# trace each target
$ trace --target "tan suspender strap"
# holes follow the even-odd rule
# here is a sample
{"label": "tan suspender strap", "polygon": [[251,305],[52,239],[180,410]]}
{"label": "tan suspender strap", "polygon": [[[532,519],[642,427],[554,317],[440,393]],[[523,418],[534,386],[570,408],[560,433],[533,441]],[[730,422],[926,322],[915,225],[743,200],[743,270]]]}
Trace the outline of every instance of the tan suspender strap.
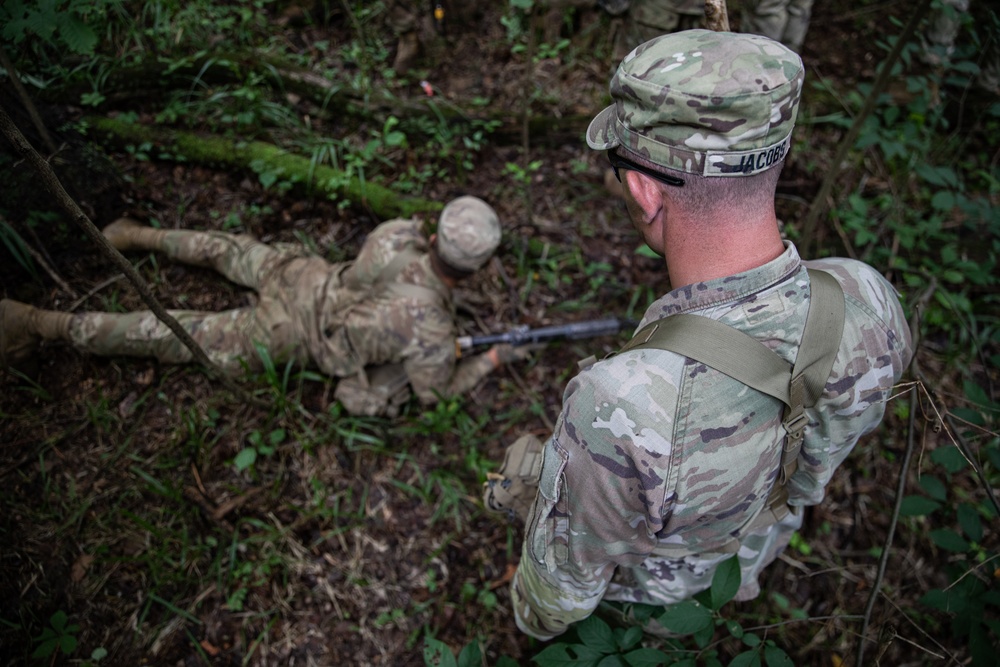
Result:
{"label": "tan suspender strap", "polygon": [[637,332],[619,353],[639,348],[652,347],[668,350],[705,364],[757,390],[780,400],[792,409],[798,406],[812,407],[822,392],[835,360],[843,333],[845,308],[842,288],[829,273],[809,269],[811,289],[810,306],[794,367],[756,339],[724,323],[697,315],[677,314],[650,323]]}
{"label": "tan suspender strap", "polygon": [[805,382],[804,404],[809,407],[815,404],[824,388],[833,366],[843,334],[845,315],[845,300],[842,288],[829,273],[819,270],[808,269],[811,291],[809,312],[794,367],[793,376],[804,376]]}
{"label": "tan suspender strap", "polygon": [[785,403],[789,403],[789,382],[792,366],[757,340],[750,336],[724,323],[701,316],[688,314],[676,314],[651,323],[641,329],[619,352],[623,352],[642,347],[652,347],[668,350],[702,363]]}
{"label": "tan suspender strap", "polygon": [[845,314],[845,301],[842,288],[830,274],[822,271],[809,269],[810,285],[810,306],[789,386],[790,398],[783,415],[783,423],[787,436],[783,445],[782,466],[779,472],[778,486],[783,487],[788,478],[795,472],[799,453],[808,421],[804,408],[813,406],[821,394],[832,369],[843,334]]}

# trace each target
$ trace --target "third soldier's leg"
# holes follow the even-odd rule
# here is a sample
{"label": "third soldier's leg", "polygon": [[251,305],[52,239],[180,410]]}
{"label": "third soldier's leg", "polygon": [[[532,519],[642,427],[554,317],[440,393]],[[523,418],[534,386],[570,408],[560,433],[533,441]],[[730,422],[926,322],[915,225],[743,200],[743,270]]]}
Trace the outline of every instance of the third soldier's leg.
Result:
{"label": "third soldier's leg", "polygon": [[810,23],[813,0],[792,0],[788,3],[787,12],[787,22],[781,40],[785,45],[796,52],[800,52]]}
{"label": "third soldier's leg", "polygon": [[741,32],[759,34],[770,38],[779,42],[783,37],[788,19],[787,6],[788,0],[744,0],[740,28]]}
{"label": "third soldier's leg", "polygon": [[927,63],[933,65],[941,65],[949,60],[954,50],[955,42],[962,25],[962,15],[969,11],[969,0],[943,0],[940,6],[933,10],[930,16],[928,26],[924,34],[924,49],[920,57]]}

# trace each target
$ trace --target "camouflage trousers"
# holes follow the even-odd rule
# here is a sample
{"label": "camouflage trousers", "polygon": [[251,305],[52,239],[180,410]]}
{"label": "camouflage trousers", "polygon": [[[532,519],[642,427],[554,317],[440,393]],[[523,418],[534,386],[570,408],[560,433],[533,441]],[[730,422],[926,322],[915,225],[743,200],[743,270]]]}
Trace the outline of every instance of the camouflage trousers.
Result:
{"label": "camouflage trousers", "polygon": [[[921,37],[922,45],[920,57],[925,63],[936,66],[946,64],[953,56],[957,39],[970,8],[970,0],[942,0],[941,4],[931,11],[925,31]],[[975,82],[985,90],[995,94],[1000,94],[1000,48],[997,44],[996,37],[989,35],[989,25],[977,26],[977,30],[983,30],[984,46],[975,56],[980,69]]]}
{"label": "camouflage trousers", "polygon": [[[261,369],[262,365],[257,345],[267,352],[275,363],[294,361],[305,364],[309,358],[307,343],[310,326],[315,327],[315,296],[337,268],[321,258],[307,256],[302,248],[269,246],[247,236],[213,232],[167,231],[160,249],[169,257],[186,263],[212,268],[233,282],[256,291],[257,305],[218,312],[183,310],[169,311],[215,363],[228,372]],[[68,335],[75,346],[92,354],[154,357],[164,363],[178,364],[192,361],[192,352],[149,310],[124,314],[91,312],[74,315]]]}
{"label": "camouflage trousers", "polygon": [[661,35],[679,31],[704,27],[704,2],[688,0],[632,0],[622,26],[616,35],[614,61],[620,61],[635,47],[649,40]]}
{"label": "camouflage trousers", "polygon": [[813,0],[744,0],[740,21],[741,32],[760,34],[782,43],[796,52],[800,52],[810,22]]}
{"label": "camouflage trousers", "polygon": [[925,49],[931,51],[940,50],[946,53],[940,55],[949,55],[953,51],[955,42],[962,25],[962,15],[969,11],[969,0],[943,0],[941,6],[931,12],[926,30],[924,34],[925,40]]}
{"label": "camouflage trousers", "polygon": [[[756,598],[761,592],[759,576],[787,547],[793,534],[802,527],[803,508],[795,508],[776,523],[748,533],[740,538],[740,550],[734,555],[739,559],[742,583],[733,600],[746,601]],[[653,589],[659,599],[687,600],[711,586],[712,575],[719,564],[733,557],[730,553],[707,556],[689,556],[672,563],[665,563],[662,571],[670,573],[669,581],[646,581],[646,588]],[[626,591],[633,588],[638,582],[621,580],[618,570],[597,611],[609,623],[623,626],[640,625],[647,634],[667,638],[680,636],[651,617],[638,617]],[[659,617],[663,610],[657,610],[652,615]]]}

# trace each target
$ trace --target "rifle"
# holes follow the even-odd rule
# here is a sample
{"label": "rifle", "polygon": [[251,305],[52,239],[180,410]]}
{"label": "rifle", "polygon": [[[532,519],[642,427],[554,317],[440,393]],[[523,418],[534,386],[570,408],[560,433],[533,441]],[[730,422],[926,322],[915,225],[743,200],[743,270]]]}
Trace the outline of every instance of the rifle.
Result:
{"label": "rifle", "polygon": [[481,346],[497,344],[509,344],[515,346],[542,343],[554,339],[565,338],[573,340],[616,334],[626,328],[634,328],[638,325],[635,321],[617,318],[606,318],[531,329],[526,325],[518,326],[508,332],[478,336],[461,336],[456,339],[456,347],[459,352]]}

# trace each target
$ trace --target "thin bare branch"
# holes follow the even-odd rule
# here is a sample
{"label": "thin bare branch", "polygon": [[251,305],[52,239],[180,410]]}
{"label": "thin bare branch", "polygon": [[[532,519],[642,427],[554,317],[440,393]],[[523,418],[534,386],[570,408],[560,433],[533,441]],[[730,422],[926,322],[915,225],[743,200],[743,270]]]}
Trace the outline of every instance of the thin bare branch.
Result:
{"label": "thin bare branch", "polygon": [[725,32],[730,32],[730,27],[726,3],[726,0],[705,0],[705,8],[706,26],[709,30]]}
{"label": "thin bare branch", "polygon": [[142,299],[159,320],[165,324],[191,352],[196,362],[200,364],[215,378],[234,391],[242,401],[257,402],[254,398],[215,365],[188,332],[167,311],[155,297],[149,287],[133,266],[118,250],[114,248],[66,191],[49,164],[38,154],[16,126],[4,108],[0,105],[0,131],[10,142],[18,153],[31,164],[41,178],[43,184],[69,216],[98,247],[104,256],[121,269],[139,293]]}
{"label": "thin bare branch", "polygon": [[0,46],[0,62],[6,70],[13,86],[24,107],[27,111],[34,125],[47,149],[50,153],[55,153],[57,148],[38,112],[36,107],[27,92],[14,65],[10,60],[1,43]]}
{"label": "thin bare branch", "polygon": [[[19,238],[23,247],[31,256],[33,260],[41,266],[55,283],[68,295],[74,298],[78,296],[76,292],[58,274],[40,252],[28,244],[9,223],[7,223],[9,230]],[[0,224],[4,224],[7,220],[0,214]]]}
{"label": "thin bare branch", "polygon": [[[864,657],[872,611],[881,591],[881,584],[884,577],[904,496],[910,463],[916,444],[916,418],[919,394],[915,389],[911,387],[909,416],[907,431],[907,443],[903,459],[899,467],[895,501],[883,548],[879,560],[876,577],[864,611],[856,660],[856,667],[865,667]],[[910,369],[915,375],[918,371],[917,353],[919,349],[919,318],[923,308],[933,295],[937,287],[937,282],[932,278],[929,284],[918,300],[909,324],[913,349]]]}

